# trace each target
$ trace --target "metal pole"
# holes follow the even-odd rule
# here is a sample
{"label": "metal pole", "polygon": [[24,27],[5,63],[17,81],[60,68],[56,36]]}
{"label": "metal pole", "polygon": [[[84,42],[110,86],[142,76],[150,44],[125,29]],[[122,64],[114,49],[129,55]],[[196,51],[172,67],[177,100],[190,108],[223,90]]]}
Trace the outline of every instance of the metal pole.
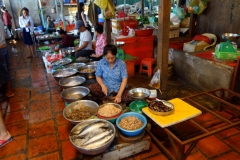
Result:
{"label": "metal pole", "polygon": [[61,14],[62,14],[63,22],[64,30],[66,30],[65,21],[65,19],[63,9],[63,2],[64,1],[60,0]]}
{"label": "metal pole", "polygon": [[126,13],[126,0],[124,0],[124,13]]}
{"label": "metal pole", "polygon": [[58,21],[56,22],[58,22],[58,26],[60,26],[59,18],[60,20],[59,15],[58,9],[57,0],[55,0],[55,4],[57,16]]}
{"label": "metal pole", "polygon": [[[144,17],[144,0],[141,0],[141,16]],[[159,1],[160,1],[161,0],[159,0]]]}
{"label": "metal pole", "polygon": [[42,7],[41,0],[37,1],[39,2],[40,13],[41,15],[42,23],[43,27],[45,24],[43,12]]}

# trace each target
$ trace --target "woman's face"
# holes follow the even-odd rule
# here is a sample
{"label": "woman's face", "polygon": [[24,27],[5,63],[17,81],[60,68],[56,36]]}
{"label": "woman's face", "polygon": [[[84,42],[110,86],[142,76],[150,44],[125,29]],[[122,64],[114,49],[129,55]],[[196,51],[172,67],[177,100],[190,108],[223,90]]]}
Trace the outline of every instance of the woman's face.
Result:
{"label": "woman's face", "polygon": [[29,13],[25,10],[23,10],[22,13],[25,18],[28,14]]}
{"label": "woman's face", "polygon": [[51,17],[47,17],[47,21],[50,21],[51,19]]}
{"label": "woman's face", "polygon": [[114,64],[115,60],[116,60],[116,56],[112,54],[112,53],[108,51],[107,56],[106,54],[105,58],[109,64]]}

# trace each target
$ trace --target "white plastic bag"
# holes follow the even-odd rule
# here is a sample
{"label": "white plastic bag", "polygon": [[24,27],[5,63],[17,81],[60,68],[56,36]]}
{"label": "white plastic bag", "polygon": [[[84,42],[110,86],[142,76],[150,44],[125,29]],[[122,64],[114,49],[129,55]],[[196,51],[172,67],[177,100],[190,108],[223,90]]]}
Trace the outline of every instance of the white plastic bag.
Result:
{"label": "white plastic bag", "polygon": [[152,78],[149,84],[149,86],[156,89],[160,89],[160,70],[159,68]]}
{"label": "white plastic bag", "polygon": [[173,48],[169,48],[168,60],[168,64],[173,64],[174,58],[174,54],[173,53],[174,49]]}

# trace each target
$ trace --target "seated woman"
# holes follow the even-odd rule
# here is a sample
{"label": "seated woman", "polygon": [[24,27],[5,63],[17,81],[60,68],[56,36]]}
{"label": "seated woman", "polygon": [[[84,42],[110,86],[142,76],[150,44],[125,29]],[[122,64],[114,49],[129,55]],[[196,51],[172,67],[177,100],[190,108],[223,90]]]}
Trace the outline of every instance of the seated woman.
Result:
{"label": "seated woman", "polygon": [[55,27],[53,22],[52,21],[50,16],[48,14],[46,17],[46,20],[47,18],[45,26],[46,30],[47,33],[51,33],[55,31]]}
{"label": "seated woman", "polygon": [[101,59],[103,54],[103,49],[106,44],[107,44],[106,39],[106,37],[104,33],[103,32],[103,26],[99,24],[98,23],[95,27],[94,25],[95,33],[96,37],[97,37],[96,41],[96,45],[95,54],[93,53],[91,56],[93,61],[97,61]]}
{"label": "seated woman", "polygon": [[59,31],[58,29],[58,34],[59,32],[61,39],[62,37],[62,40],[58,42],[54,42],[53,40],[53,43],[58,44],[60,44],[60,48],[73,47],[74,47],[74,42],[72,37],[66,34],[67,32],[61,29]]}
{"label": "seated woman", "polygon": [[125,103],[129,103],[133,100],[132,98],[128,96],[128,92],[126,89],[128,77],[127,70],[125,62],[121,60],[116,58],[117,50],[116,46],[109,44],[104,47],[103,53],[104,57],[104,58],[98,62],[98,63],[96,71],[96,79],[98,83],[92,84],[89,87],[90,91],[92,95],[98,98],[104,98],[107,94],[108,96],[110,95],[115,96],[114,102],[117,103],[123,102]]}

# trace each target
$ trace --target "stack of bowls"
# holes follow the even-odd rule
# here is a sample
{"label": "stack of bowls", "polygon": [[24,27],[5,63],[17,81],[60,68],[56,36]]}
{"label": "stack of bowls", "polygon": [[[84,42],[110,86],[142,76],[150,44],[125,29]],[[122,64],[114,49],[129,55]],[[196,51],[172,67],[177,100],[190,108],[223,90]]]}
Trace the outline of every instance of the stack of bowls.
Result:
{"label": "stack of bowls", "polygon": [[[116,121],[116,124],[120,131],[120,132],[126,136],[132,137],[140,135],[144,130],[144,128],[145,128],[147,124],[147,120],[144,115],[134,112],[128,112],[126,113],[125,113],[119,116]],[[119,124],[123,117],[124,118],[129,116],[134,116],[141,120],[143,124],[143,126],[135,130],[127,130],[121,127]]]}
{"label": "stack of bowls", "polygon": [[106,103],[102,105],[98,108],[98,110],[102,108],[103,107],[105,107],[105,105],[113,105],[121,110],[119,111],[121,112],[114,114],[116,115],[106,116],[100,115],[98,111],[97,114],[98,118],[107,120],[108,121],[114,124],[116,123],[116,119],[122,114],[122,109],[121,105],[114,103]]}
{"label": "stack of bowls", "polygon": [[76,101],[70,104],[64,108],[63,113],[64,118],[68,121],[73,124],[77,124],[82,121],[84,120],[75,120],[67,118],[72,112],[72,111],[75,107],[77,105],[80,103],[84,104],[89,110],[90,108],[93,114],[89,117],[90,118],[91,116],[95,116],[97,113],[98,108],[99,106],[96,102],[89,100],[78,100],[80,101]]}

